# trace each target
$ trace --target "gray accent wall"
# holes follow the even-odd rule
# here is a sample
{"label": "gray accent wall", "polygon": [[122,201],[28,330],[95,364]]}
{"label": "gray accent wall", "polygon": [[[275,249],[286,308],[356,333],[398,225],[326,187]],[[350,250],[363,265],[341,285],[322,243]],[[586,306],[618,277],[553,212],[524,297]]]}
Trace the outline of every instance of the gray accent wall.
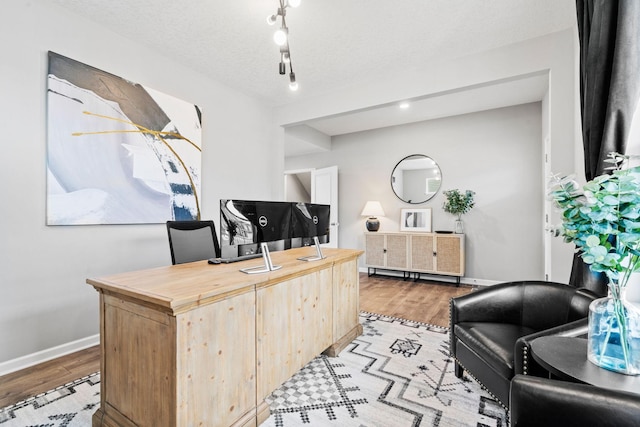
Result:
{"label": "gray accent wall", "polygon": [[[380,231],[398,232],[401,208],[431,208],[433,230],[452,230],[455,217],[441,209],[444,199],[442,191],[455,188],[476,191],[476,206],[463,217],[466,237],[466,278],[481,281],[502,281],[526,279],[542,279],[544,275],[542,230],[543,194],[542,104],[538,102],[528,104],[333,137],[331,152],[286,158],[285,169],[297,169],[337,165],[339,170],[340,247],[364,249],[365,218],[359,216],[367,200],[379,200],[386,214],[382,219]],[[438,163],[442,172],[442,186],[436,196],[426,203],[415,205],[404,203],[395,196],[391,188],[390,175],[397,162],[410,154],[426,154]]]}

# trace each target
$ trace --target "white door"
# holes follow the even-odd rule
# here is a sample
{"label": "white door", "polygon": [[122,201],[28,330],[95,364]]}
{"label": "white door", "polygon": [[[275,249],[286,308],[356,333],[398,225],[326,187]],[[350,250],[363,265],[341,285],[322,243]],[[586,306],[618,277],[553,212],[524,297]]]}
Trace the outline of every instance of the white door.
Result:
{"label": "white door", "polygon": [[[552,257],[552,238],[556,237],[556,229],[554,223],[554,221],[558,219],[552,208],[552,203],[547,196],[545,197],[543,202],[544,226],[544,234],[543,238],[544,252],[544,280],[551,280],[553,260]],[[543,179],[547,181],[543,185],[545,195],[548,194],[549,189],[547,184],[552,172],[550,166],[549,158],[550,154],[550,139],[548,135],[544,139],[544,158]]]}
{"label": "white door", "polygon": [[338,218],[338,170],[337,165],[325,168],[313,170],[311,176],[311,203],[326,204],[330,205],[330,239],[329,243],[322,246],[338,248],[338,229],[339,225]]}

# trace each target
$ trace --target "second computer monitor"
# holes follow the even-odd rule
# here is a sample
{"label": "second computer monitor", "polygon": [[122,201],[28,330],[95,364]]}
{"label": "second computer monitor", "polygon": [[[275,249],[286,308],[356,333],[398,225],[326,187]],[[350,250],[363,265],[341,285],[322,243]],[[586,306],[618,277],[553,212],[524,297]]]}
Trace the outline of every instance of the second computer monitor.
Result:
{"label": "second computer monitor", "polygon": [[[319,243],[328,243],[330,239],[330,206],[322,204],[302,203],[293,203],[291,226],[291,235],[292,239],[301,239],[301,246],[312,245],[314,237],[318,237]],[[293,241],[291,246],[298,246]]]}

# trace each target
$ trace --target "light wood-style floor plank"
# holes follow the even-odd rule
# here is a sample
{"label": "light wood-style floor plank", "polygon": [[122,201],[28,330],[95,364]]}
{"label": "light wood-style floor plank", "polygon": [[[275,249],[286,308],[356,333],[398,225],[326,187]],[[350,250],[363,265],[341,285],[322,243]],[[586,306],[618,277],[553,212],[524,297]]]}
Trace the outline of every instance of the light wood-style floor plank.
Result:
{"label": "light wood-style floor plank", "polygon": [[100,360],[100,351],[99,346],[95,346],[18,371],[0,377],[0,408],[8,406],[35,395],[58,387],[99,370]]}
{"label": "light wood-style floor plank", "polygon": [[[449,298],[466,294],[472,291],[471,287],[463,285],[457,288],[454,284],[429,282],[424,280],[416,282],[378,275],[369,277],[364,273],[360,273],[360,309],[364,311],[412,320],[435,325],[448,326],[449,316]],[[56,388],[74,380],[98,371],[100,367],[100,348],[96,346],[0,377],[0,409],[35,395]]]}
{"label": "light wood-style floor plank", "polygon": [[453,284],[432,282],[421,280],[414,282],[410,280],[405,281],[392,277],[377,275],[369,277],[365,274],[360,274],[360,309],[364,311],[412,320],[447,327],[449,322],[449,300],[453,297],[468,294],[474,289],[467,285],[461,285],[457,287]]}

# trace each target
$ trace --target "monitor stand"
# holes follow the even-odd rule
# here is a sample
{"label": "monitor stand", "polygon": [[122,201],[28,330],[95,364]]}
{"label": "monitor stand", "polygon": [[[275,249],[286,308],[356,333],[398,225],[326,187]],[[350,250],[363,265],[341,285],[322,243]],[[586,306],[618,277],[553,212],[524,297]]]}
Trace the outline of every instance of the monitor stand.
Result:
{"label": "monitor stand", "polygon": [[317,236],[314,236],[314,243],[316,250],[316,255],[314,256],[308,256],[297,258],[298,260],[307,261],[316,261],[321,260],[325,258],[322,252],[319,241]]}
{"label": "monitor stand", "polygon": [[263,241],[260,245],[262,253],[262,257],[264,262],[264,265],[253,267],[248,267],[239,270],[242,272],[248,274],[253,274],[264,273],[280,269],[283,266],[274,266],[271,259],[270,254],[267,243]]}

